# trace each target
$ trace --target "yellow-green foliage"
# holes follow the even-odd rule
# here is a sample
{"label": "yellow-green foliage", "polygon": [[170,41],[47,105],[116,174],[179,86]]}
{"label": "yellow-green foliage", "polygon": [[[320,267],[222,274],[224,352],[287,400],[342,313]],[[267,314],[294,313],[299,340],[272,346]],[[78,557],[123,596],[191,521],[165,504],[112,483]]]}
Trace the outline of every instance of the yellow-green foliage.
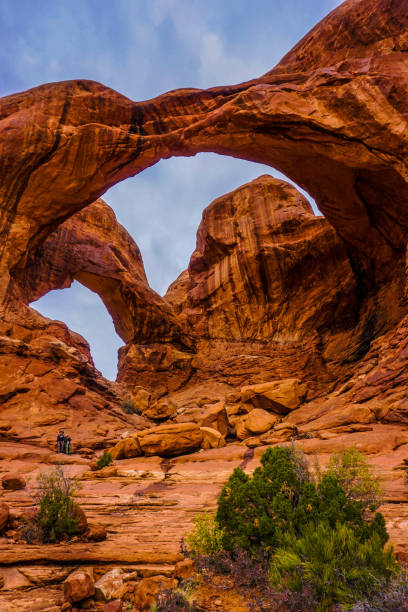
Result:
{"label": "yellow-green foliage", "polygon": [[197,515],[194,520],[194,529],[186,535],[186,542],[188,547],[194,556],[199,555],[213,555],[222,550],[223,532],[219,527],[214,517],[209,512],[205,512]]}
{"label": "yellow-green foliage", "polygon": [[354,447],[352,447],[332,455],[325,474],[331,475],[335,477],[349,499],[360,502],[363,504],[365,510],[373,512],[381,505],[383,496],[383,488],[379,477],[375,476],[372,468],[368,463],[364,455]]}
{"label": "yellow-green foliage", "polygon": [[330,611],[335,603],[347,605],[360,598],[368,596],[377,589],[379,584],[386,584],[398,571],[398,565],[393,555],[392,548],[383,549],[383,543],[377,534],[363,542],[348,525],[338,523],[333,527],[324,522],[316,526],[312,525],[307,526],[299,538],[292,532],[283,533],[281,547],[276,550],[271,562],[270,579],[273,585],[282,588],[288,588],[293,592],[301,592],[305,585],[310,585],[318,603],[316,612]]}

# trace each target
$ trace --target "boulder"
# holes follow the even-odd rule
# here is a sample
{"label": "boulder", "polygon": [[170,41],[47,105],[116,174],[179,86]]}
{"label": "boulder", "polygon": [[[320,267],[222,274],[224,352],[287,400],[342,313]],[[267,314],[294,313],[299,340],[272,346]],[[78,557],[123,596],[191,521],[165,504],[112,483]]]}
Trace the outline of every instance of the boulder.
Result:
{"label": "boulder", "polygon": [[138,433],[138,439],[142,450],[144,454],[149,456],[156,455],[167,457],[174,456],[197,450],[201,447],[203,436],[199,426],[194,423],[178,423],[176,424],[158,426]]}
{"label": "boulder", "polygon": [[139,413],[144,415],[149,406],[151,394],[147,390],[140,386],[136,386],[133,390],[133,393],[131,397],[132,404],[136,408]]}
{"label": "boulder", "polygon": [[297,428],[288,424],[282,423],[273,428],[275,429],[266,436],[261,436],[262,442],[265,444],[276,444],[282,442],[286,442],[297,436],[298,432]]}
{"label": "boulder", "polygon": [[299,379],[293,378],[281,380],[241,387],[241,398],[242,402],[251,404],[256,408],[260,408],[271,411],[280,415],[285,415],[299,407],[305,397],[307,390],[305,385],[301,383]]}
{"label": "boulder", "polygon": [[113,600],[113,601],[106,603],[102,609],[102,612],[122,612],[122,602],[118,599]]}
{"label": "boulder", "polygon": [[206,427],[200,427],[200,431],[202,432],[203,438],[201,446],[203,449],[218,448],[224,447],[226,445],[225,438],[220,432],[212,428]]}
{"label": "boulder", "polygon": [[72,604],[83,600],[93,595],[95,591],[94,581],[89,573],[83,570],[79,570],[72,573],[64,582],[64,599]]}
{"label": "boulder", "polygon": [[95,599],[98,601],[108,601],[113,598],[115,591],[120,588],[123,584],[122,570],[119,568],[115,568],[103,575],[95,584]]}
{"label": "boulder", "polygon": [[155,602],[156,595],[161,590],[174,588],[177,584],[176,580],[160,575],[148,577],[141,580],[135,589],[134,602],[136,608],[142,612],[150,611],[152,606]]}
{"label": "boulder", "polygon": [[6,475],[2,477],[2,488],[9,490],[20,490],[26,488],[26,483],[25,479],[21,476],[17,474],[11,473]]}
{"label": "boulder", "polygon": [[107,537],[107,532],[106,528],[102,525],[98,524],[89,524],[88,527],[88,532],[87,537],[88,541],[97,542],[104,541]]}
{"label": "boulder", "polygon": [[81,507],[80,508],[79,504],[75,504],[74,507],[74,516],[78,521],[77,527],[79,535],[80,534],[84,534],[88,530],[88,526],[87,519],[85,513]]}
{"label": "boulder", "polygon": [[248,430],[252,433],[257,434],[265,433],[267,431],[277,423],[279,419],[276,415],[265,410],[260,408],[256,408],[247,414],[246,418],[245,425]]}
{"label": "boulder", "polygon": [[161,399],[149,407],[143,414],[146,417],[154,420],[157,419],[157,420],[174,417],[177,412],[177,406],[172,400],[168,399]]}
{"label": "boulder", "polygon": [[207,405],[186,410],[175,419],[177,423],[192,422],[196,423],[201,427],[209,427],[218,430],[223,436],[227,436],[229,424],[224,402],[219,402],[212,405]]}
{"label": "boulder", "polygon": [[140,445],[137,438],[129,437],[121,440],[110,450],[111,455],[114,460],[119,459],[124,459],[137,457],[142,454],[141,450]]}
{"label": "boulder", "polygon": [[7,504],[3,502],[0,502],[0,532],[6,528],[9,518],[9,508]]}
{"label": "boulder", "polygon": [[230,419],[232,423],[235,428],[237,438],[241,440],[248,438],[251,434],[246,425],[247,421],[247,415],[235,416],[234,420]]}

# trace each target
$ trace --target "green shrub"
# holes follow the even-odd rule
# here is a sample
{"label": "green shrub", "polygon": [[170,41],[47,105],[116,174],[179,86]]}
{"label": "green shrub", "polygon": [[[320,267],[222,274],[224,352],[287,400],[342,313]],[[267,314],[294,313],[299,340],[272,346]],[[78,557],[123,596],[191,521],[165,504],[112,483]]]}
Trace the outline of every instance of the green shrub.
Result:
{"label": "green shrub", "polygon": [[323,520],[333,527],[338,522],[348,524],[357,530],[360,539],[367,539],[376,531],[384,543],[387,538],[384,521],[380,514],[371,521],[365,521],[363,514],[363,504],[348,497],[332,474],[324,474],[317,486],[313,481],[304,460],[293,448],[274,447],[267,450],[261,458],[262,467],[257,468],[251,478],[237,467],[221,492],[218,502],[216,520],[223,533],[223,544],[225,549],[232,551],[236,548],[243,549],[255,554],[260,547],[273,551],[280,543],[281,534],[291,530],[297,537],[301,535],[305,527],[310,524],[316,525]]}
{"label": "green shrub", "polygon": [[339,603],[347,605],[375,591],[379,581],[387,583],[397,572],[398,566],[390,547],[384,551],[381,539],[376,533],[372,538],[362,542],[354,530],[345,524],[338,523],[332,528],[326,523],[321,523],[316,526],[310,525],[305,528],[301,537],[289,532],[283,535],[280,548],[276,550],[272,560],[270,578],[273,585],[283,590],[287,588],[294,592],[301,592],[306,584],[311,586],[319,604],[316,611],[323,612],[330,609],[335,604]]}
{"label": "green shrub", "polygon": [[194,529],[186,535],[186,542],[193,556],[202,555],[214,555],[222,550],[223,533],[220,529],[214,517],[207,512],[197,515],[194,519]]}
{"label": "green shrub", "polygon": [[140,415],[140,412],[131,399],[127,399],[122,403],[121,407],[123,412],[127,414],[133,414]]}
{"label": "green shrub", "polygon": [[305,458],[293,446],[269,448],[261,458],[261,464],[250,477],[239,468],[235,469],[220,494],[215,519],[206,514],[197,516],[194,530],[187,536],[186,541],[199,567],[224,567],[231,575],[245,575],[247,584],[257,583],[256,591],[268,593],[268,597],[280,597],[286,609],[328,610],[338,603],[347,606],[378,591],[378,584],[387,586],[399,568],[390,548],[383,550],[388,537],[384,517],[374,512],[381,500],[382,489],[379,479],[374,476],[363,455],[353,448],[333,456],[325,472],[318,470],[317,479],[312,478]]}
{"label": "green shrub", "polygon": [[354,447],[351,447],[331,456],[328,466],[324,474],[333,475],[337,480],[339,484],[344,490],[348,498],[362,503],[365,511],[373,512],[381,505],[383,497],[383,489],[380,478],[375,476],[372,468],[368,463],[363,454]]}
{"label": "green shrub", "polygon": [[105,450],[102,455],[97,462],[97,466],[98,470],[102,469],[108,465],[113,462],[113,458],[110,452]]}
{"label": "green shrub", "polygon": [[76,516],[74,496],[79,487],[78,483],[73,479],[65,475],[61,467],[59,466],[50,475],[40,474],[38,478],[39,488],[37,499],[39,506],[37,521],[42,533],[42,541],[47,542],[53,542],[60,541],[68,537],[75,535],[78,531],[79,518]]}

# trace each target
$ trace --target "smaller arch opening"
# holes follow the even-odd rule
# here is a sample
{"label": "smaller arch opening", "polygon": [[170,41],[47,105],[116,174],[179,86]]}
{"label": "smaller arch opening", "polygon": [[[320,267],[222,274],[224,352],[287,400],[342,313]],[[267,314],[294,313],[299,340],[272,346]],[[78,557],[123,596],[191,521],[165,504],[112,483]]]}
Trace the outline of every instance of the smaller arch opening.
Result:
{"label": "smaller arch opening", "polygon": [[29,305],[44,316],[54,320],[62,321],[73,331],[83,336],[88,343],[95,366],[108,379],[114,381],[117,376],[117,351],[123,344],[122,339],[116,334],[112,319],[100,297],[77,281],[73,281],[71,288],[53,290]]}

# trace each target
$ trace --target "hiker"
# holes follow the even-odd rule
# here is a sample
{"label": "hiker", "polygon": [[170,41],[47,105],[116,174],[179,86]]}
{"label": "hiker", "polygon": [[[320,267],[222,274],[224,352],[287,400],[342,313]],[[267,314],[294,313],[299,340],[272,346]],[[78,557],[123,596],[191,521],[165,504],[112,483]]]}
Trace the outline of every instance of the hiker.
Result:
{"label": "hiker", "polygon": [[70,455],[71,453],[71,437],[69,435],[65,436],[65,442],[64,453]]}
{"label": "hiker", "polygon": [[64,431],[62,430],[61,429],[57,437],[57,453],[62,453],[64,452],[65,440]]}

